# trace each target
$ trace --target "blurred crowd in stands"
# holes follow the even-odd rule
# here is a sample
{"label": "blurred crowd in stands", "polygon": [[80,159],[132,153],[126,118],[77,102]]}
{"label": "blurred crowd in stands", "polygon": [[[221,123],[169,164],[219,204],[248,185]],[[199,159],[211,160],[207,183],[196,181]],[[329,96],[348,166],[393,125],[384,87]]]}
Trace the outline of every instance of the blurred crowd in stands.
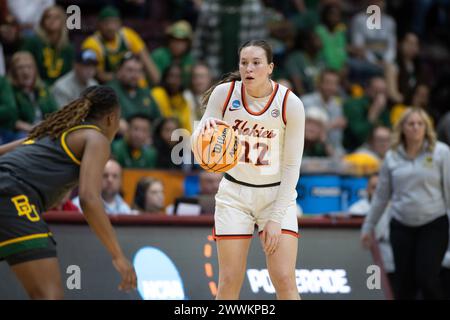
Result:
{"label": "blurred crowd in stands", "polygon": [[[348,209],[351,214],[368,216],[379,178],[377,174],[386,155],[406,127],[394,128],[409,107],[421,108],[430,117],[433,128],[426,128],[442,142],[450,145],[450,0],[380,0],[31,0],[0,0],[0,145],[25,136],[30,130],[50,113],[63,107],[91,85],[106,84],[114,88],[120,100],[122,115],[119,132],[112,146],[112,157],[104,169],[102,194],[107,214],[198,214],[213,213],[215,196],[222,176],[198,170],[197,165],[173,163],[171,156],[180,139],[171,137],[175,130],[183,129],[190,133],[203,113],[202,94],[225,74],[238,69],[238,48],[245,40],[266,39],[273,46],[275,67],[272,79],[288,87],[300,97],[305,107],[305,145],[302,172],[331,172],[369,176],[366,195]],[[123,196],[123,172],[130,169],[164,170],[198,174],[198,193],[178,198],[167,207],[167,186],[152,174],[144,174],[135,185],[133,200],[126,202]],[[389,277],[395,289],[395,270],[388,226],[391,217],[384,214],[375,231]],[[80,211],[76,192],[67,195],[54,210]],[[450,249],[443,264],[447,298],[450,297]],[[79,5],[81,15],[77,17],[65,10],[72,5]],[[80,20],[80,28],[68,29],[67,18]],[[412,298],[416,293],[414,288],[407,292]],[[377,6],[375,10],[366,11],[371,4]],[[379,28],[371,27],[379,21]]]}
{"label": "blurred crowd in stands", "polygon": [[[319,159],[349,165],[357,174],[370,174],[377,171],[391,143],[392,128],[407,108],[413,106],[421,108],[431,115],[440,141],[450,144],[450,49],[450,2],[434,0],[399,1],[311,0],[57,0],[0,0],[0,145],[23,137],[48,114],[60,108],[77,97],[84,88],[100,83],[111,86],[119,96],[123,117],[118,135],[112,145],[112,160],[105,169],[105,201],[108,211],[130,213],[140,210],[156,210],[160,207],[158,195],[164,187],[160,181],[150,180],[140,181],[134,204],[129,208],[120,196],[121,169],[153,169],[195,171],[196,165],[175,164],[171,159],[172,150],[179,141],[172,139],[173,131],[181,128],[190,132],[203,113],[201,98],[206,89],[223,75],[238,68],[238,46],[246,40],[266,38],[274,48],[275,62],[274,80],[292,89],[303,101],[306,113],[304,165],[316,170]],[[80,6],[80,29],[68,29],[66,21],[72,13],[66,13],[66,8],[74,4]],[[369,28],[367,24],[372,14],[365,11],[372,4],[380,9],[380,29]]]}

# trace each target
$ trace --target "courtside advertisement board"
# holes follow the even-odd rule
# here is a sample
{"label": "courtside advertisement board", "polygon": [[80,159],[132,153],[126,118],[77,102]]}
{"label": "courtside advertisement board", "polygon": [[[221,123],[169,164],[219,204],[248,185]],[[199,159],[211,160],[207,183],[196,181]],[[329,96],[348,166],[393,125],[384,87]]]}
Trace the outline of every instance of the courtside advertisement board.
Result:
{"label": "courtside advertisement board", "polygon": [[[212,225],[175,225],[143,224],[136,222],[115,225],[119,240],[125,253],[131,260],[136,270],[138,278],[138,287],[136,291],[125,293],[118,290],[119,278],[110,261],[110,257],[86,224],[82,223],[49,223],[58,245],[58,253],[66,299],[186,300],[213,300],[217,291],[218,271],[216,245],[211,235]],[[300,226],[300,234],[296,278],[297,287],[303,300],[323,300],[386,299],[385,287],[375,285],[379,282],[370,271],[374,263],[370,252],[362,249],[359,240],[360,232],[358,227],[336,227],[323,225],[319,227],[304,226]],[[275,299],[275,291],[266,268],[265,258],[256,232],[249,253],[245,277],[240,298],[248,300],[264,300]],[[0,282],[0,299],[26,299],[26,294],[4,262],[0,267],[2,278]]]}

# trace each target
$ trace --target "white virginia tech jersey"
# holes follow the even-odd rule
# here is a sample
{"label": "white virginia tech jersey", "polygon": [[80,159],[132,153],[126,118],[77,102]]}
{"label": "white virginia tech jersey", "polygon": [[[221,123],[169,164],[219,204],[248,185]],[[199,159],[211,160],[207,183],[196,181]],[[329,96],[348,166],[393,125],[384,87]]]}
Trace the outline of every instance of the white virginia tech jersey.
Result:
{"label": "white virginia tech jersey", "polygon": [[241,155],[239,159],[239,163],[227,173],[237,180],[247,183],[257,185],[262,185],[276,183],[280,182],[281,170],[281,166],[283,154],[285,130],[285,107],[288,95],[290,91],[289,89],[272,81],[273,91],[269,98],[252,98],[244,94],[244,87],[242,81],[235,81],[231,83],[222,111],[223,120],[229,123],[238,135],[241,145]]}

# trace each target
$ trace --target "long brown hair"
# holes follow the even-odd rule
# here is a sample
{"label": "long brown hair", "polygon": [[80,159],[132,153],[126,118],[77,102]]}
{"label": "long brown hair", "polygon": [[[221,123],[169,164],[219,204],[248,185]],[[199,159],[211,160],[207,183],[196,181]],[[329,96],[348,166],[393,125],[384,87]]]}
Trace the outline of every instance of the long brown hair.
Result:
{"label": "long brown hair", "polygon": [[66,14],[64,10],[61,6],[57,5],[52,6],[45,9],[41,17],[38,27],[36,28],[36,32],[39,37],[45,41],[49,42],[48,34],[44,27],[44,22],[48,15],[50,11],[55,10],[59,16],[62,21],[62,23],[58,42],[54,46],[59,50],[63,49],[69,42],[68,31],[65,23],[67,18]]}
{"label": "long brown hair", "polygon": [[[237,81],[241,80],[241,77],[239,71],[235,71],[225,75],[220,81],[216,83],[207,90],[202,97],[201,102],[203,107],[206,107],[212,92],[220,84],[233,81]],[[269,64],[273,62],[273,54],[271,46],[264,40],[250,40],[241,45],[238,51],[238,55],[239,57],[242,50],[247,47],[253,46],[262,48],[265,52],[267,60]]]}
{"label": "long brown hair", "polygon": [[138,182],[136,187],[134,199],[134,203],[133,208],[141,211],[145,211],[147,210],[146,205],[146,196],[148,189],[152,186],[157,183],[159,183],[164,186],[162,181],[156,178],[152,177],[142,177]]}
{"label": "long brown hair", "polygon": [[31,130],[28,137],[30,139],[38,139],[45,136],[49,136],[54,139],[58,138],[63,132],[71,128],[82,123],[86,120],[98,120],[115,110],[119,105],[116,94],[112,88],[105,86],[92,86],[83,91],[80,97],[68,104],[60,110],[52,113],[45,118],[41,123]]}

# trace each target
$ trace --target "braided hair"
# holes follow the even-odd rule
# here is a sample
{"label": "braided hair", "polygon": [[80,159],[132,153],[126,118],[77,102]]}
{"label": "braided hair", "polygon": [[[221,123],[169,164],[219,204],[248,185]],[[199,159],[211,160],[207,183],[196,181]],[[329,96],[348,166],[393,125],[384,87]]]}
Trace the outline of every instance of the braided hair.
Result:
{"label": "braided hair", "polygon": [[83,91],[78,99],[71,102],[58,111],[54,112],[49,115],[38,125],[32,129],[28,136],[29,139],[38,139],[47,136],[56,139],[60,137],[63,132],[73,127],[82,123],[86,120],[98,120],[110,113],[114,110],[119,107],[118,100],[116,94],[112,88],[105,86],[91,86]]}

